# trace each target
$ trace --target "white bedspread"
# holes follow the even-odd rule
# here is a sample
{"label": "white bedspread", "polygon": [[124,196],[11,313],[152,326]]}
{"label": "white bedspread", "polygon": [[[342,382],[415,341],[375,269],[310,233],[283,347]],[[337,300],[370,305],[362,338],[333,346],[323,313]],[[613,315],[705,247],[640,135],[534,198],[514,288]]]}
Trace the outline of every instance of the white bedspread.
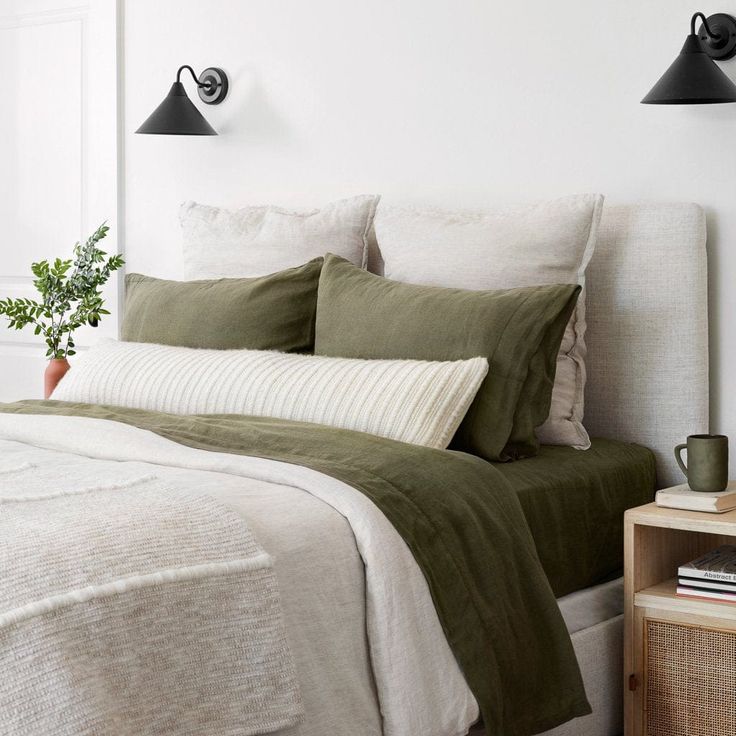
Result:
{"label": "white bedspread", "polygon": [[274,558],[289,643],[295,659],[306,715],[302,723],[281,733],[291,736],[419,736],[453,736],[465,733],[478,716],[477,707],[445,639],[425,581],[408,548],[380,511],[362,493],[339,481],[304,467],[262,459],[192,450],[133,427],[107,421],[73,417],[0,415],[0,452],[4,459],[16,454],[53,452],[121,462],[121,472],[147,472],[153,465],[157,476],[206,492],[225,501],[245,518],[259,544]]}

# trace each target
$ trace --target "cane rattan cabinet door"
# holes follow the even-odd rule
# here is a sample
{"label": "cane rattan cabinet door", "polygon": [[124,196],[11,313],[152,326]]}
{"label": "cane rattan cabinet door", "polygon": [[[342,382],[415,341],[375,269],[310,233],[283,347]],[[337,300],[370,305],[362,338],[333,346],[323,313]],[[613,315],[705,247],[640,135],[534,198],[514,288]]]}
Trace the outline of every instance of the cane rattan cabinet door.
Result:
{"label": "cane rattan cabinet door", "polygon": [[644,667],[645,733],[649,736],[724,736],[736,733],[736,631],[646,617],[644,621]]}

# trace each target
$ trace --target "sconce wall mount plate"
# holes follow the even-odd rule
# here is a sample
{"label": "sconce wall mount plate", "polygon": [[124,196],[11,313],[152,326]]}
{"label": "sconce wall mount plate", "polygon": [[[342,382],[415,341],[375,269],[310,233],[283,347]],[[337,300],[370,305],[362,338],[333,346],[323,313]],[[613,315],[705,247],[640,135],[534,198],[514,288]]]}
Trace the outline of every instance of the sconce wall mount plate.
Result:
{"label": "sconce wall mount plate", "polygon": [[207,104],[212,105],[219,104],[226,98],[229,88],[228,78],[226,74],[222,69],[215,67],[211,67],[204,70],[199,76],[197,80],[198,84],[198,94],[201,100]]}
{"label": "sconce wall mount plate", "polygon": [[712,34],[707,33],[705,24],[701,24],[697,34],[704,52],[713,59],[721,61],[733,58],[736,54],[736,17],[723,13],[712,14],[707,19],[707,25]]}

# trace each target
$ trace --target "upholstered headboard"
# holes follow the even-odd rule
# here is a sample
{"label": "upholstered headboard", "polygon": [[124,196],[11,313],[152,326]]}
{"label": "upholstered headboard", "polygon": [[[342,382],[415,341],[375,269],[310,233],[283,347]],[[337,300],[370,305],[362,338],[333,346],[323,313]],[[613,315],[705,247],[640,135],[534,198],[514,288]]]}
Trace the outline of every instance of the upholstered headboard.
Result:
{"label": "upholstered headboard", "polygon": [[[673,457],[673,448],[689,434],[709,430],[707,271],[705,212],[698,205],[686,203],[659,204],[641,203],[621,206],[605,204],[595,252],[587,271],[587,379],[584,424],[592,436],[636,442],[652,449],[656,453],[659,488],[685,482]],[[373,233],[369,237],[369,270],[383,274],[383,264]]]}
{"label": "upholstered headboard", "polygon": [[659,487],[685,482],[673,458],[673,447],[691,433],[708,431],[708,332],[706,232],[704,211],[695,204],[638,204],[626,206],[605,206],[596,250],[587,272],[587,381],[584,423],[591,435],[633,441],[653,449],[657,456]]}

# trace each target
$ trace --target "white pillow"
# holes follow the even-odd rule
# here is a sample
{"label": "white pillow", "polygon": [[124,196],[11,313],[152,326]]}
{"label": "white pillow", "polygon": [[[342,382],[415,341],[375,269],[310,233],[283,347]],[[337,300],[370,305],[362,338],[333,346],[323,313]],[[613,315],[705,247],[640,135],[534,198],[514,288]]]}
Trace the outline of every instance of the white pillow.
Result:
{"label": "white pillow", "polygon": [[359,266],[365,266],[367,255],[367,235],[372,225],[379,196],[363,195],[331,203],[320,209],[305,211],[292,211],[274,206],[252,206],[232,210],[186,202],[180,207],[180,221],[183,232],[183,255],[187,279],[235,277],[258,277],[300,265],[329,251],[337,254]]}
{"label": "white pillow", "polygon": [[233,414],[281,418],[355,430],[419,445],[443,449],[449,444],[488,371],[488,363],[485,357],[459,361],[435,362],[400,360],[360,360],[248,350],[203,350],[147,344],[106,341],[84,353],[54,391],[53,400],[112,405],[178,414]]}
{"label": "white pillow", "polygon": [[[380,205],[375,220],[375,229],[385,277],[403,282],[480,290],[562,283],[585,283],[585,270],[593,254],[603,203],[602,195],[587,194],[567,197],[536,204],[481,211],[464,211]],[[542,443],[565,445],[587,450],[591,442],[583,425],[585,374],[585,300],[583,291],[569,323],[558,354],[556,375],[549,418],[536,432]]]}

